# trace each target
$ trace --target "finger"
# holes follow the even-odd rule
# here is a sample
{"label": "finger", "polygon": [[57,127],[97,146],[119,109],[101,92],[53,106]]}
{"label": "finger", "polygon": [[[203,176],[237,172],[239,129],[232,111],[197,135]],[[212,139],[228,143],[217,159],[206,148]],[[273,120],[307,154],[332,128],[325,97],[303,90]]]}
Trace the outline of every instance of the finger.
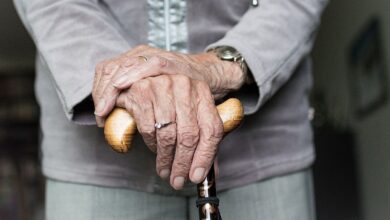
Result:
{"label": "finger", "polygon": [[[139,60],[133,57],[126,56],[126,54],[123,54],[118,57],[107,60],[100,62],[96,65],[95,72],[94,82],[93,87],[93,91],[97,90],[96,89],[96,88],[101,87],[100,92],[101,93],[96,96],[100,96],[103,91],[105,87],[106,86],[97,86],[101,84],[102,76],[105,76],[104,79],[108,80],[112,78],[115,74],[116,73],[118,68],[128,68],[136,64]],[[137,49],[139,50],[141,47]]]}
{"label": "finger", "polygon": [[200,131],[200,137],[193,159],[191,167],[190,176],[191,181],[195,183],[199,183],[204,180],[213,162],[217,152],[219,142],[220,142],[223,136],[223,124],[221,119],[214,104],[213,98],[209,88],[205,82],[200,82],[196,84],[200,99],[197,110],[197,119]]}
{"label": "finger", "polygon": [[116,100],[119,94],[119,90],[114,89],[109,85],[107,85],[101,97],[96,99],[98,104],[96,105],[94,114],[99,127],[103,127],[106,116],[112,111],[115,106]]}
{"label": "finger", "polygon": [[95,110],[96,120],[98,126],[101,127],[104,125],[104,117],[100,117],[100,112],[103,111],[106,106],[106,101],[101,99],[102,96],[114,72],[118,70],[119,68],[119,64],[113,61],[108,61],[100,67],[100,72],[101,70],[100,76],[98,76],[97,82],[95,88],[93,92],[93,98],[95,106]]}
{"label": "finger", "polygon": [[[98,85],[100,81],[103,74],[104,68],[104,67],[106,64],[106,62],[102,62],[98,63],[95,69],[95,73],[92,92],[92,97],[94,101],[95,109],[98,104],[97,97],[99,96],[99,92],[97,88]],[[101,125],[105,123],[99,118],[98,119],[95,115],[95,119],[97,123],[97,126],[103,126]]]}
{"label": "finger", "polygon": [[133,61],[133,59],[130,59],[122,55],[121,56],[100,62],[96,65],[95,72],[93,87],[93,94],[94,98],[96,97],[100,97],[104,90],[105,86],[107,83],[114,75],[120,67],[124,66],[128,67],[132,65]]}
{"label": "finger", "polygon": [[119,63],[115,69],[110,69],[109,72],[105,78],[106,80],[100,82],[101,86],[99,87],[104,88],[102,92],[98,92],[98,94],[95,99],[98,104],[95,110],[95,115],[96,119],[99,123],[97,125],[101,127],[104,126],[104,120],[107,115],[111,112],[115,105],[117,99],[120,93],[123,89],[116,88],[113,84],[113,79],[116,75],[120,75],[127,72],[131,68],[135,65],[141,65],[142,62],[138,59],[134,58],[130,58],[120,57],[116,63]]}
{"label": "finger", "polygon": [[[156,146],[157,146],[155,126],[154,106],[153,105],[152,97],[149,80],[142,80],[133,85],[131,89],[126,92],[125,107],[127,111],[131,113],[134,118],[137,125],[137,130],[141,135],[145,143],[149,149],[153,152],[157,152]],[[122,98],[117,100],[122,102]]]}
{"label": "finger", "polygon": [[95,72],[93,86],[93,93],[92,93],[94,96],[94,93],[103,73],[103,69],[105,65],[106,62],[100,62],[96,65],[95,70]]}
{"label": "finger", "polygon": [[197,97],[195,97],[196,94],[192,91],[191,82],[188,77],[178,75],[173,78],[175,82],[174,87],[176,114],[177,138],[176,149],[170,179],[171,186],[176,189],[181,189],[188,178],[189,171],[191,166],[193,155],[199,139],[199,129],[197,124],[196,109],[196,103]]}
{"label": "finger", "polygon": [[102,95],[105,88],[107,84],[110,80],[114,74],[120,67],[120,63],[115,59],[111,59],[100,63],[96,66],[95,78],[94,85],[94,99],[98,98]]}
{"label": "finger", "polygon": [[179,71],[176,70],[174,62],[160,56],[150,56],[144,64],[139,66],[135,68],[128,69],[128,71],[125,71],[120,74],[116,75],[113,79],[113,86],[119,89],[129,88],[133,83],[139,80],[149,77],[158,76],[163,74],[168,75],[174,74]]}
{"label": "finger", "polygon": [[[172,123],[164,127],[156,130],[157,148],[156,169],[161,178],[165,179],[169,177],[175,152],[176,136],[176,123]],[[165,76],[162,76],[152,79],[152,81],[158,81],[157,86],[153,86],[154,95],[155,97],[153,107],[154,105],[154,111],[156,122],[160,123],[164,123],[175,122],[176,118],[175,106],[174,101],[172,87],[172,82],[169,77]]]}
{"label": "finger", "polygon": [[[137,63],[137,59],[126,56],[126,54],[125,54],[113,59],[99,63],[96,68],[94,83],[93,88],[93,93],[92,93],[95,105],[95,111],[96,119],[98,126],[103,127],[104,123],[105,116],[111,111],[113,107],[117,97],[119,94],[119,90],[112,86],[112,78],[119,73],[122,74],[122,72],[127,72],[129,68]],[[139,50],[146,47],[146,46],[138,47],[137,46],[137,50]]]}

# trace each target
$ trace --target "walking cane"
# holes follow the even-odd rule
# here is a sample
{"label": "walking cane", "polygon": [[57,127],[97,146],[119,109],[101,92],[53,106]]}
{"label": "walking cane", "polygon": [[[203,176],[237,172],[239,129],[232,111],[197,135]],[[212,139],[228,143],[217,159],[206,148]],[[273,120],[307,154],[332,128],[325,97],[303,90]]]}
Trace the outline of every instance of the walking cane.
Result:
{"label": "walking cane", "polygon": [[[125,153],[130,149],[133,137],[136,132],[136,125],[132,116],[124,109],[120,108],[115,108],[107,119],[104,130],[105,136],[107,141],[116,152]],[[199,220],[221,220],[219,209],[218,210],[219,201],[216,195],[216,187],[215,180],[214,167],[213,165],[204,181],[197,185],[198,197],[196,204],[199,210]],[[216,107],[222,120],[225,135],[237,127],[243,119],[243,109],[242,105],[238,99],[231,98]]]}

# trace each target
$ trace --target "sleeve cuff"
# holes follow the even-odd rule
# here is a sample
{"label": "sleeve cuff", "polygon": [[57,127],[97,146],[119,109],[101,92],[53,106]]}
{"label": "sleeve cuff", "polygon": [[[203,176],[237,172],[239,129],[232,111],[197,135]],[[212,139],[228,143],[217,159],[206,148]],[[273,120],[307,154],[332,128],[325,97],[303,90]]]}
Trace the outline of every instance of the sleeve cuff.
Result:
{"label": "sleeve cuff", "polygon": [[96,122],[94,114],[94,105],[91,97],[92,85],[92,81],[89,81],[82,87],[71,95],[70,95],[68,101],[61,97],[61,103],[62,101],[65,108],[65,113],[68,119],[79,125],[96,125]]}
{"label": "sleeve cuff", "polygon": [[242,103],[244,107],[244,111],[245,115],[250,115],[256,113],[259,109],[262,103],[263,98],[261,90],[261,80],[262,82],[261,76],[264,71],[262,70],[264,69],[261,63],[256,59],[255,52],[245,45],[240,42],[227,39],[223,39],[219,41],[208,46],[205,51],[218,46],[230,46],[234,48],[240,52],[244,58],[249,70],[247,74],[251,74],[255,82],[249,85],[246,84],[239,90],[230,94],[228,96],[239,98]]}

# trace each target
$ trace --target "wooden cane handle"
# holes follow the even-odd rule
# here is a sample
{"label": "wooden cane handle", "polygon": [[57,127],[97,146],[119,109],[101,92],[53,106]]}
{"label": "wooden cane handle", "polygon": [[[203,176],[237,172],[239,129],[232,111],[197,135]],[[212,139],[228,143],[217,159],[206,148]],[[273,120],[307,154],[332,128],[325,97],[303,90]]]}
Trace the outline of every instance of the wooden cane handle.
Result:
{"label": "wooden cane handle", "polygon": [[[123,108],[115,108],[112,112],[108,117],[106,121],[104,131],[105,137],[110,146],[117,152],[126,153],[131,147],[132,140],[137,130],[135,121],[133,117]],[[221,118],[223,123],[224,133],[228,133],[234,129],[240,124],[242,120],[244,115],[244,111],[241,103],[238,99],[230,98],[223,103],[217,106],[217,110]]]}

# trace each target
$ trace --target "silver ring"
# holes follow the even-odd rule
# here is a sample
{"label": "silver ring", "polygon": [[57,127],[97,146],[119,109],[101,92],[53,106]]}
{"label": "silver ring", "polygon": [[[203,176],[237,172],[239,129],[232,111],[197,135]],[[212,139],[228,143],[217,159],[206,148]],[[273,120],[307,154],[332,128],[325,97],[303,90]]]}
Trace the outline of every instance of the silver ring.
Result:
{"label": "silver ring", "polygon": [[137,57],[140,59],[141,59],[146,62],[148,61],[148,58],[145,56],[142,55]]}
{"label": "silver ring", "polygon": [[154,126],[156,129],[160,129],[174,123],[176,122],[161,123],[156,122]]}

